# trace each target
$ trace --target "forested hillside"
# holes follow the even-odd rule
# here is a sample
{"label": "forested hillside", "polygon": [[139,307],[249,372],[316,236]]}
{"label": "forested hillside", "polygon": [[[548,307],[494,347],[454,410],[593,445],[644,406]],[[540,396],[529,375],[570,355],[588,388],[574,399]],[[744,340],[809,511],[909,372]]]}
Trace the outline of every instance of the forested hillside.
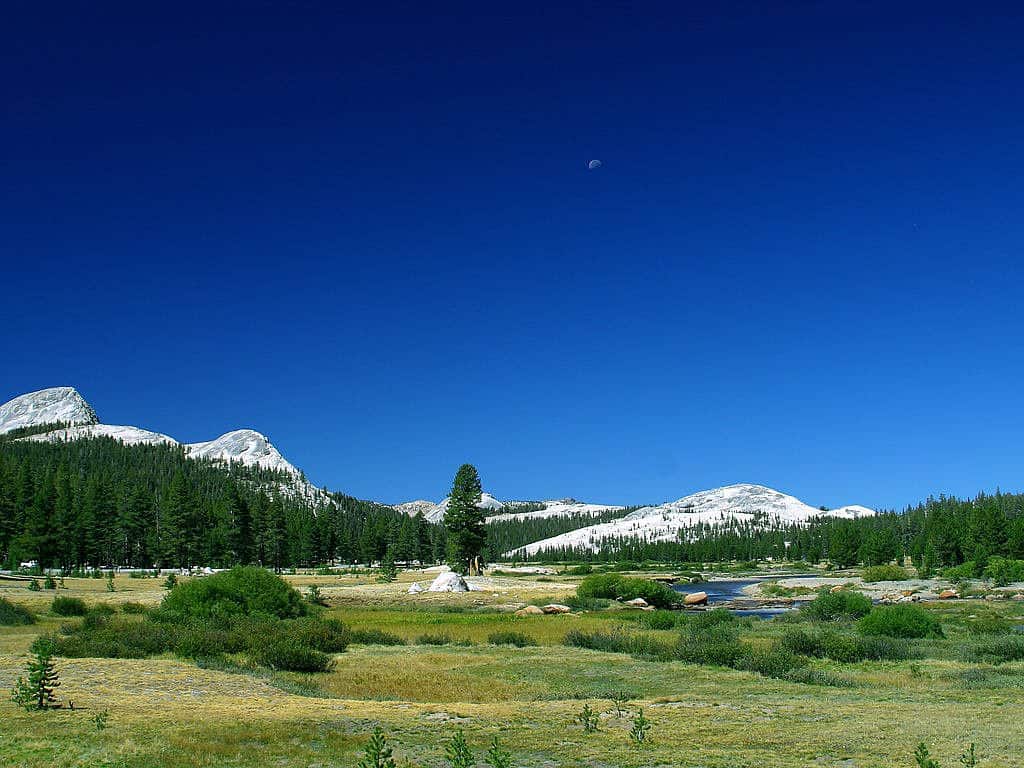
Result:
{"label": "forested hillside", "polygon": [[35,559],[44,566],[78,567],[118,565],[139,567],[224,566],[239,563],[258,563],[276,568],[323,563],[333,560],[364,563],[383,558],[390,546],[394,559],[440,560],[444,551],[444,530],[381,505],[333,493],[315,503],[288,490],[289,476],[263,468],[188,458],[179,445],[130,445],[105,437],[51,443],[14,440],[20,433],[0,437],[0,557],[7,565]]}

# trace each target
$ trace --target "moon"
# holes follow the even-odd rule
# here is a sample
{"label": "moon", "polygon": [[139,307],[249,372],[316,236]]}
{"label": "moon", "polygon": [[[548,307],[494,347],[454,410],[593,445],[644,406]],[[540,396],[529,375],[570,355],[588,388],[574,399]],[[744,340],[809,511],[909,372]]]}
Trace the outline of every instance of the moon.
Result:
{"label": "moon", "polygon": [[594,170],[600,168],[603,162],[597,159],[593,159],[588,162],[587,166],[589,170]]}

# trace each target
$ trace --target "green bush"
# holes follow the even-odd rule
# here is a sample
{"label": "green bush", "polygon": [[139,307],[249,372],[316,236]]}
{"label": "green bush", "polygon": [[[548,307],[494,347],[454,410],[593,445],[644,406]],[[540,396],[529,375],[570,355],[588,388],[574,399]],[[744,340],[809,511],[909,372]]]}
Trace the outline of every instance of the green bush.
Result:
{"label": "green bush", "polygon": [[1024,660],[1024,637],[1014,636],[992,638],[969,646],[965,650],[965,656],[968,661],[977,662],[984,662],[998,664],[1007,662]]}
{"label": "green bush", "polygon": [[689,632],[700,632],[723,625],[734,625],[738,623],[737,616],[726,608],[716,608],[709,611],[703,611],[695,613],[682,615],[679,620],[685,621],[684,626]]}
{"label": "green bush", "polygon": [[679,660],[691,663],[731,667],[736,665],[745,652],[745,647],[739,642],[736,632],[727,626],[722,625],[697,632],[686,632],[682,633],[674,648],[674,656]]}
{"label": "green bush", "polygon": [[651,612],[645,612],[638,618],[638,623],[645,628],[655,630],[667,630],[672,629],[676,626],[678,614],[670,611],[659,610]]}
{"label": "green bush", "polygon": [[354,644],[377,645],[389,646],[406,645],[406,641],[397,635],[376,629],[352,629],[349,633],[349,642]]}
{"label": "green bush", "polygon": [[22,605],[14,603],[5,598],[0,597],[0,626],[18,626],[34,624],[36,620],[31,611]]}
{"label": "green bush", "polygon": [[503,631],[490,634],[488,638],[488,643],[494,645],[509,645],[522,648],[522,647],[535,646],[538,644],[535,639],[525,634],[511,631]]}
{"label": "green bush", "polygon": [[311,673],[328,671],[333,665],[333,660],[329,655],[302,644],[293,638],[281,637],[266,644],[260,651],[257,657],[259,663],[272,669],[278,670]]}
{"label": "green bush", "polygon": [[953,581],[975,578],[976,568],[974,561],[968,561],[962,564],[945,568],[942,572],[943,577]]}
{"label": "green bush", "polygon": [[755,672],[768,677],[785,679],[791,671],[807,666],[808,662],[805,657],[795,654],[780,645],[776,644],[767,648],[759,648],[746,649],[737,659],[734,665],[739,669]]}
{"label": "green bush", "polygon": [[869,567],[864,570],[862,577],[864,582],[871,583],[886,581],[905,581],[911,578],[909,573],[903,567],[895,565],[879,565]]}
{"label": "green bush", "polygon": [[1005,586],[1013,582],[1024,581],[1024,560],[1009,559],[997,556],[991,556],[988,561],[983,573],[986,578],[991,579],[996,586]]}
{"label": "green bush", "polygon": [[856,619],[867,615],[872,609],[872,601],[860,592],[845,590],[841,590],[833,593],[826,587],[819,590],[817,597],[802,607],[800,611],[801,616],[822,621],[834,621]]}
{"label": "green bush", "polygon": [[590,575],[584,579],[577,588],[577,597],[584,599],[613,599],[625,601],[642,598],[649,604],[659,608],[670,608],[680,603],[682,598],[678,593],[661,583],[645,579],[624,577],[616,573]]}
{"label": "green bush", "polygon": [[878,606],[858,622],[858,630],[865,635],[880,635],[899,638],[943,637],[943,633],[939,622],[927,609],[914,605]]}
{"label": "green bush", "polygon": [[445,633],[433,634],[428,633],[417,636],[414,642],[417,645],[433,645],[437,646],[450,645],[453,641],[451,636]]}
{"label": "green bush", "polygon": [[73,616],[84,616],[87,612],[87,607],[84,601],[79,598],[56,596],[51,603],[51,612],[56,615],[68,617]]}
{"label": "green bush", "polygon": [[227,571],[177,584],[164,598],[158,612],[154,612],[153,617],[174,621],[191,618],[210,618],[223,619],[254,614],[260,614],[285,619],[306,615],[307,605],[300,594],[277,575],[258,567],[237,567]]}
{"label": "green bush", "polygon": [[829,630],[823,631],[813,631],[795,627],[783,634],[782,646],[791,652],[805,656],[828,658],[839,662],[850,663],[866,660],[902,660],[913,657],[912,649],[907,640],[882,636],[859,636],[848,633]]}
{"label": "green bush", "polygon": [[616,630],[588,632],[581,630],[571,630],[562,641],[564,645],[612,653],[625,653],[645,658],[668,660],[674,658],[671,646],[644,635],[628,633]]}
{"label": "green bush", "polygon": [[149,612],[149,607],[141,603],[128,601],[122,604],[121,609],[122,612],[128,614],[145,614]]}
{"label": "green bush", "polygon": [[324,653],[339,653],[345,651],[350,641],[350,633],[346,625],[337,619],[318,619],[307,617],[281,623],[279,631],[295,637],[301,643]]}

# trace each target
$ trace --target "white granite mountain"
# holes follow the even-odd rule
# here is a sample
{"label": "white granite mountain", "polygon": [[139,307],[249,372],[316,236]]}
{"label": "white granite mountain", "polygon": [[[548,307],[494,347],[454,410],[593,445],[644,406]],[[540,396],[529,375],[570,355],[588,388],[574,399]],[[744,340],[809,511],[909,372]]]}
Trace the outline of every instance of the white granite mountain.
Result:
{"label": "white granite mountain", "polygon": [[516,550],[516,554],[526,555],[549,549],[568,547],[599,550],[602,542],[615,539],[634,538],[653,542],[675,540],[681,533],[701,523],[715,525],[734,521],[747,521],[767,527],[774,524],[801,523],[822,516],[853,518],[876,514],[874,510],[858,505],[846,506],[830,510],[822,510],[808,505],[794,497],[762,485],[737,484],[696,493],[666,504],[640,508],[616,520],[584,527],[553,537],[532,543]]}
{"label": "white granite mountain", "polygon": [[181,445],[190,458],[239,463],[283,472],[291,478],[280,484],[283,491],[298,493],[312,501],[325,501],[327,497],[325,493],[306,481],[302,472],[286,460],[265,435],[250,429],[234,430],[210,441],[182,445],[170,436],[133,426],[100,424],[95,412],[73,387],[59,387],[36,391],[19,396],[0,406],[0,434],[27,427],[39,427],[61,423],[71,425],[34,434],[20,439],[36,441],[63,441],[102,436],[111,437],[127,444],[158,444]]}

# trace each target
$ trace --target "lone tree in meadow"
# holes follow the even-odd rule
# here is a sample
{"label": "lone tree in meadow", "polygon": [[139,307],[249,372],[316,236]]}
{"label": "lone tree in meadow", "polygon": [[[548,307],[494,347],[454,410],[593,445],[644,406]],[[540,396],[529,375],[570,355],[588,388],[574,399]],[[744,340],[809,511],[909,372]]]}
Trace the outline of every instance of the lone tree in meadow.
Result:
{"label": "lone tree in meadow", "polygon": [[476,468],[469,464],[463,464],[455,475],[448,507],[443,521],[448,534],[447,562],[454,572],[465,575],[480,555],[486,540],[486,531],[484,525],[484,513],[479,505],[482,493],[481,482]]}

